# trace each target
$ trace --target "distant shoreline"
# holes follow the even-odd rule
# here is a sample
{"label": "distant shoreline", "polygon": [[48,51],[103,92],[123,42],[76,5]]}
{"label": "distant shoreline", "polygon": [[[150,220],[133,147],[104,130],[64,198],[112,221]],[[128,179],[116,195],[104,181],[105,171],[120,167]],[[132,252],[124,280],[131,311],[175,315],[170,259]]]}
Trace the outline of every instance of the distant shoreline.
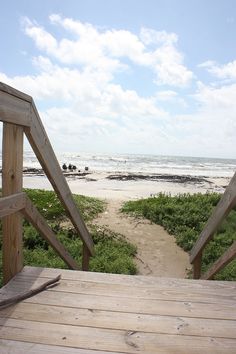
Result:
{"label": "distant shoreline", "polygon": [[[135,173],[131,172],[121,172],[81,171],[62,171],[73,194],[78,194],[105,199],[128,200],[136,200],[136,199],[152,197],[160,193],[165,193],[173,195],[191,193],[189,194],[213,192],[223,193],[231,178],[227,177],[192,176],[193,175],[177,174]],[[52,190],[52,186],[41,168],[24,168],[23,177],[23,184],[24,188]]]}
{"label": "distant shoreline", "polygon": [[[195,175],[183,173],[176,174],[176,173],[171,174],[171,173],[135,172],[123,171],[93,171],[69,170],[65,171],[62,169],[61,171],[66,178],[86,178],[90,175],[104,175],[107,179],[111,180],[128,181],[148,180],[153,181],[161,181],[181,183],[200,183],[209,182],[210,179],[224,179],[228,180],[231,178],[227,176],[218,177],[220,176]],[[23,168],[23,176],[46,176],[42,168]],[[2,172],[0,169],[0,174]]]}
{"label": "distant shoreline", "polygon": [[[128,200],[133,200],[155,196],[160,193],[167,193],[173,195],[187,193],[201,193],[214,192],[223,193],[230,180],[230,177],[191,176],[187,175],[142,173],[120,172],[83,171],[81,172],[75,171],[63,172],[72,193],[105,199]],[[23,178],[24,188],[42,189],[51,190],[53,189],[42,169],[32,168],[24,169]]]}

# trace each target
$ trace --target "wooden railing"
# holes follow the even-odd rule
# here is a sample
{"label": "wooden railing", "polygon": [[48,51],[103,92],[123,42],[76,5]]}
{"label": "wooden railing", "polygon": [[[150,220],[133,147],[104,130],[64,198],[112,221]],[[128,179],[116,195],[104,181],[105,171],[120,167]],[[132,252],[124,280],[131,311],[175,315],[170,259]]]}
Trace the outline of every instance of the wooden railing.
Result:
{"label": "wooden railing", "polygon": [[193,274],[195,279],[212,279],[216,273],[222,269],[233,260],[236,256],[236,240],[229,248],[211,267],[205,274],[201,275],[202,255],[204,248],[213,237],[218,228],[224,219],[235,206],[236,204],[236,173],[235,173],[229,184],[216,207],[213,211],[197,241],[192,250],[190,256],[190,261],[193,265]]}
{"label": "wooden railing", "polygon": [[83,241],[83,254],[82,269],[87,270],[90,256],[94,254],[93,241],[79,212],[51,145],[36,108],[33,99],[29,96],[7,85],[0,82],[0,119],[3,123],[2,162],[2,197],[0,200],[0,217],[3,217],[3,271],[4,283],[8,282],[14,275],[20,271],[23,267],[22,216],[28,219],[67,264],[71,269],[79,269],[79,267],[58,240],[53,232],[49,227],[43,217],[33,205],[27,196],[22,192],[23,184],[23,136],[26,135],[43,169],[65,209],[72,223]]}

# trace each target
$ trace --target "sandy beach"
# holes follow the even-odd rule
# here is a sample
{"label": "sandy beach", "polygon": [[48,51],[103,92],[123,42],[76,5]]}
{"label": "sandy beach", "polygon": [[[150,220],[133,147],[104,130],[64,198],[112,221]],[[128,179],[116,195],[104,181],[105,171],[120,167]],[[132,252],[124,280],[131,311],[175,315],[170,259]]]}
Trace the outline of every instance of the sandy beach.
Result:
{"label": "sandy beach", "polygon": [[[73,193],[105,199],[107,203],[107,207],[105,211],[97,217],[94,223],[103,227],[107,227],[115,232],[121,233],[129,241],[137,247],[137,252],[135,260],[139,274],[146,275],[180,278],[186,277],[191,267],[188,254],[175,244],[175,238],[167,233],[162,227],[144,219],[136,219],[120,213],[119,209],[124,201],[150,197],[162,192],[174,195],[182,193],[195,193],[218,192],[223,193],[230,180],[230,177],[212,177],[177,175],[152,174],[117,172],[94,172],[90,171],[81,173],[72,172],[65,175],[70,188]],[[34,188],[51,190],[52,186],[41,170],[33,169],[25,171],[23,181],[25,188]]]}
{"label": "sandy beach", "polygon": [[[170,193],[172,196],[180,193],[198,193],[215,192],[224,193],[224,187],[228,185],[230,178],[228,177],[210,177],[173,175],[132,173],[118,172],[114,173],[108,172],[92,172],[94,171],[86,173],[65,173],[65,176],[72,192],[76,194],[81,194],[87,196],[91,196],[100,198],[120,200],[132,200],[149,197],[159,193]],[[51,184],[41,171],[36,170],[33,172],[25,172],[23,181],[25,189],[26,188],[52,189]]]}

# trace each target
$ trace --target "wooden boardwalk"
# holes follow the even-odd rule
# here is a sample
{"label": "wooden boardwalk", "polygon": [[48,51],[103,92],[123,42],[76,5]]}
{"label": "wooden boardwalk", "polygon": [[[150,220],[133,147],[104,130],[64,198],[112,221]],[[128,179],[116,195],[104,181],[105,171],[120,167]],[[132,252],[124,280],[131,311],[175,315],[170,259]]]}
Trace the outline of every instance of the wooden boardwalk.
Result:
{"label": "wooden boardwalk", "polygon": [[28,299],[4,309],[0,310],[0,354],[41,353],[109,354],[114,353],[221,353],[236,353],[236,283],[198,280],[192,280],[106,274],[54,269],[30,267],[26,267],[15,276],[5,287],[0,290],[0,300],[7,298],[33,288],[61,273],[62,278],[59,284]]}

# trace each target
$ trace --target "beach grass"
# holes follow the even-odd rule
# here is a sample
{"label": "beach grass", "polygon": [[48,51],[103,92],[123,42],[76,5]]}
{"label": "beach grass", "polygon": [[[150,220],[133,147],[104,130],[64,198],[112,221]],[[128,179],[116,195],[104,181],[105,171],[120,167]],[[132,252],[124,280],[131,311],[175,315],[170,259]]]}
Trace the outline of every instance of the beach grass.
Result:
{"label": "beach grass", "polygon": [[[95,225],[91,223],[94,218],[105,209],[106,205],[105,201],[99,199],[77,195],[73,195],[80,212],[88,227],[94,242],[95,250],[95,256],[91,257],[89,270],[96,272],[121,273],[126,274],[134,274],[137,272],[134,260],[134,256],[136,252],[136,247],[126,241],[122,235],[115,233],[108,229]],[[55,193],[51,191],[32,189],[26,189],[25,191],[35,205],[45,218],[57,236],[75,260],[81,265],[82,263],[82,242],[67,218],[65,211]],[[23,244],[24,264],[27,265],[43,267],[68,268],[64,262],[30,224],[24,220],[23,229]],[[2,252],[0,252],[0,286],[2,283]],[[0,250],[2,247],[2,232],[0,232]],[[2,229],[0,223],[0,231]]]}
{"label": "beach grass", "polygon": [[[177,244],[185,250],[189,252],[191,250],[209,217],[213,209],[220,199],[220,194],[215,193],[199,194],[182,194],[175,196],[161,193],[155,197],[133,201],[126,202],[122,208],[123,212],[132,214],[137,217],[145,217],[153,222],[163,226],[169,233],[175,236]],[[236,239],[236,231],[235,227],[236,221],[236,209],[233,209],[218,230],[212,241],[207,245],[203,253],[202,271],[205,272],[224,252]],[[233,261],[216,275],[214,279],[223,280],[236,280],[236,261]]]}

